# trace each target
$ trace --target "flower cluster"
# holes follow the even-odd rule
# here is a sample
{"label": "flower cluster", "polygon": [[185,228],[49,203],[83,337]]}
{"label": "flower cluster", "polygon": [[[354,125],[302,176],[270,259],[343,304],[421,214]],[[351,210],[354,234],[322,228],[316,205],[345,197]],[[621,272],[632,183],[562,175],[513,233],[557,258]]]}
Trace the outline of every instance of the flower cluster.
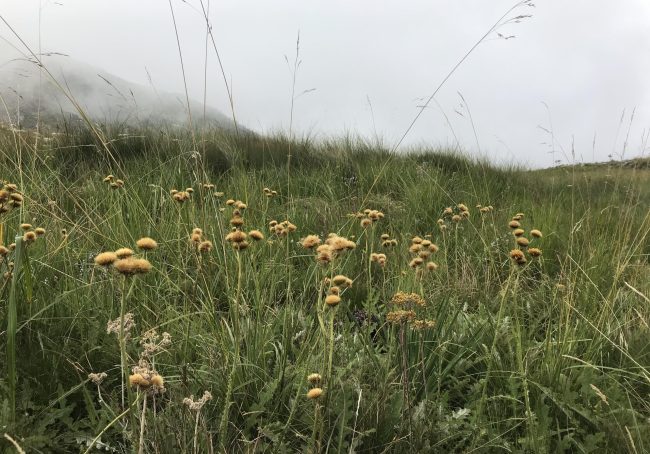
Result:
{"label": "flower cluster", "polygon": [[[98,254],[94,259],[95,265],[107,268],[111,266],[119,273],[125,276],[131,276],[139,274],[145,274],[152,270],[152,265],[147,259],[135,257],[135,253],[131,248],[122,247],[113,252],[103,252]],[[158,245],[153,239],[146,237],[140,239],[137,243],[139,248],[146,251],[155,249]]]}
{"label": "flower cluster", "polygon": [[308,249],[316,248],[316,261],[322,265],[326,265],[332,262],[336,258],[345,252],[356,248],[356,243],[334,233],[331,233],[322,245],[319,236],[314,235],[310,235],[304,238],[301,242],[302,246]]}
{"label": "flower cluster", "polygon": [[395,239],[391,239],[389,234],[387,233],[385,233],[380,236],[381,241],[381,245],[384,247],[392,247],[397,245],[398,241]]}
{"label": "flower cluster", "polygon": [[151,365],[144,359],[140,359],[138,365],[132,368],[132,373],[129,377],[129,382],[130,386],[136,388],[140,391],[147,392],[152,395],[156,395],[163,394],[166,390],[164,384],[164,378],[153,369]]}
{"label": "flower cluster", "polygon": [[13,209],[21,206],[23,202],[23,195],[19,192],[18,187],[16,184],[6,182],[1,184],[0,189],[0,214],[7,213]]}
{"label": "flower cluster", "polygon": [[286,236],[290,233],[294,232],[298,229],[294,224],[287,220],[281,222],[275,221],[277,220],[273,220],[269,222],[269,228],[271,233],[281,237]]}
{"label": "flower cluster", "polygon": [[355,215],[360,221],[360,225],[364,228],[368,227],[379,220],[384,218],[384,213],[378,210],[366,209],[362,212],[356,213]]}
{"label": "flower cluster", "polygon": [[120,179],[116,179],[114,175],[111,174],[106,176],[103,180],[103,182],[108,184],[111,189],[119,189],[124,187],[124,181]]}
{"label": "flower cluster", "polygon": [[312,386],[308,392],[307,391],[306,397],[310,399],[317,399],[323,395],[323,389],[319,386],[322,379],[321,375],[317,373],[312,373],[308,375],[307,380],[310,384]]}
{"label": "flower cluster", "polygon": [[210,241],[204,238],[204,234],[202,229],[197,227],[198,228],[194,228],[190,236],[190,244],[199,252],[210,252],[213,247],[213,243]]}
{"label": "flower cluster", "polygon": [[277,191],[269,189],[270,188],[266,187],[264,189],[263,187],[263,192],[267,198],[272,198],[278,195]]}
{"label": "flower cluster", "polygon": [[527,260],[524,251],[525,251],[533,258],[539,258],[542,254],[541,249],[534,247],[530,247],[533,241],[537,240],[543,237],[543,235],[541,231],[537,229],[530,230],[531,240],[524,236],[525,231],[522,227],[522,221],[524,217],[524,213],[517,213],[508,224],[515,239],[516,248],[510,251],[509,256],[517,265],[522,266],[526,264]]}
{"label": "flower cluster", "polygon": [[427,239],[423,239],[416,235],[411,241],[411,244],[409,248],[409,252],[414,255],[409,264],[410,267],[418,270],[418,272],[427,260],[426,269],[432,271],[437,269],[438,265],[432,261],[428,261],[431,255],[439,250],[438,246]]}

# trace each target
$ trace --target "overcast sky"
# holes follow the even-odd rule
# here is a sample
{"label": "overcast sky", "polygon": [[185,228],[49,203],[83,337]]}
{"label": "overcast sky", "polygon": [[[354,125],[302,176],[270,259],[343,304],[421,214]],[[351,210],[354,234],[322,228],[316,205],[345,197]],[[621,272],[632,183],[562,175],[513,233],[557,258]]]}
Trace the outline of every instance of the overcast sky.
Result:
{"label": "overcast sky", "polygon": [[[454,65],[514,2],[510,0],[211,0],[209,17],[228,80],[232,82],[237,120],[259,132],[289,128],[292,75],[284,56],[293,61],[299,31],[301,68],[297,71],[296,93],[314,89],[295,100],[294,129],[320,137],[353,132],[370,138],[377,134],[390,146],[402,135],[424,102]],[[650,128],[650,0],[537,0],[535,6],[518,9],[509,16],[532,14],[531,18],[498,29],[507,40],[493,34],[474,51],[447,82],[405,140],[406,144],[456,145],[456,140],[470,153],[487,155],[491,160],[549,167],[555,158],[566,162],[574,143],[576,161],[600,161],[620,155],[629,129],[629,143],[625,158],[646,153],[643,137]],[[0,13],[30,46],[38,50],[39,24],[42,52],[60,52],[134,82],[149,85],[147,70],[157,90],[183,91],[183,80],[169,2],[164,0],[1,0]],[[206,31],[200,0],[171,0],[177,21],[190,96],[203,100]],[[208,103],[228,114],[229,104],[213,48],[208,49]],[[0,37],[20,48],[17,38],[0,22]],[[0,63],[16,56],[7,42],[0,46]],[[553,157],[550,135],[539,127],[554,131],[556,153]]]}

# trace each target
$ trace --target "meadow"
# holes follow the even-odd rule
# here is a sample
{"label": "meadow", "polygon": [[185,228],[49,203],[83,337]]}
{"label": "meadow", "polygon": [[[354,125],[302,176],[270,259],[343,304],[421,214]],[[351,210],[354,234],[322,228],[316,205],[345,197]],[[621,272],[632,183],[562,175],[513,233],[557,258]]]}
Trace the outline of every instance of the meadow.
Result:
{"label": "meadow", "polygon": [[442,452],[650,452],[650,240],[650,169],[646,166],[572,166],[543,170],[497,167],[449,150],[424,148],[397,155],[379,144],[350,137],[320,141],[219,131],[191,132],[161,128],[129,129],[108,125],[65,129],[52,134],[0,129],[0,435],[2,452],[146,452],[150,453],[273,452]]}

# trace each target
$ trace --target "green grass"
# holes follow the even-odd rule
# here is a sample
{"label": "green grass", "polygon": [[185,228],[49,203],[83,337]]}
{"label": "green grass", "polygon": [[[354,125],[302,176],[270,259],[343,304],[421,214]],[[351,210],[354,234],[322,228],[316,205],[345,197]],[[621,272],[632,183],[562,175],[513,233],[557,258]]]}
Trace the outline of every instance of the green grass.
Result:
{"label": "green grass", "polygon": [[[25,199],[24,205],[0,216],[3,245],[11,243],[25,221],[48,232],[25,248],[22,265],[0,283],[0,428],[28,452],[93,452],[93,440],[114,452],[167,452],[642,452],[650,450],[647,421],[650,416],[650,264],[650,169],[621,167],[570,167],[540,171],[494,167],[445,150],[417,150],[401,156],[354,138],[316,142],[307,139],[291,142],[291,169],[287,176],[287,152],[290,142],[286,137],[234,136],[214,131],[193,136],[183,131],[144,130],[122,135],[118,127],[105,127],[106,147],[83,129],[44,138],[0,130],[0,177],[18,185]],[[146,358],[165,381],[166,393],[153,396],[137,388],[122,388],[120,339],[106,332],[107,322],[120,318],[122,302],[136,323],[124,345],[128,369],[138,364],[146,331],[169,332],[172,342]],[[143,236],[155,238],[160,247],[145,254],[154,270],[129,279],[93,264],[97,253],[131,247]],[[331,231],[355,241],[356,247],[323,266],[298,241],[310,233],[326,237]],[[540,229],[545,235],[533,243],[544,255],[519,267],[508,258],[515,241],[507,222],[520,211],[524,230]],[[260,229],[267,238],[238,253],[225,241],[233,209],[224,202],[230,198],[246,202],[244,230]],[[432,329],[416,330],[412,324],[387,322],[393,296],[397,291],[420,294],[427,306],[413,308],[420,320],[436,320]],[[434,242],[441,249],[430,257],[440,267],[425,273],[409,268],[411,239],[416,235]],[[323,305],[328,286],[323,279],[341,273],[355,280],[335,309]],[[444,234],[436,223],[446,207],[469,206],[470,217],[457,224],[446,217]],[[381,210],[386,216],[364,230],[353,214],[366,209]],[[196,226],[213,245],[211,252],[200,253],[187,241]],[[287,237],[270,234],[269,221],[289,219],[298,229]],[[307,398],[309,373],[320,373],[323,395],[314,401]],[[213,396],[198,413],[182,403],[185,397],[199,398],[207,389]],[[179,205],[168,191],[194,188],[191,200]],[[103,179],[109,173],[126,184],[113,191]],[[372,252],[388,255],[384,269],[369,260]],[[381,248],[380,234],[399,240],[397,247]],[[98,387],[87,378],[90,372],[108,374]],[[17,257],[11,252],[0,263],[2,274]],[[265,186],[279,193],[274,199],[264,196]],[[495,208],[482,216],[476,204]],[[0,446],[9,452],[14,446],[2,438]]]}

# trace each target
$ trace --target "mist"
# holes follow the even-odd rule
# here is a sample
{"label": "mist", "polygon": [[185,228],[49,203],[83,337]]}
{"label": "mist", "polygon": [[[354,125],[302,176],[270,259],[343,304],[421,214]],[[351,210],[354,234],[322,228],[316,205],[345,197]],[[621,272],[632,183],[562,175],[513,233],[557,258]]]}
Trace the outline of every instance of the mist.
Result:
{"label": "mist", "polygon": [[[294,92],[292,132],[317,138],[350,133],[394,145],[401,138],[423,103],[468,50],[514,3],[507,1],[467,1],[355,2],[229,1],[209,3],[205,1],[172,1],[183,64],[180,59],[170,5],[160,1],[36,1],[4,0],[0,14],[35,52],[57,52],[70,56],[66,58],[99,68],[130,85],[176,94],[175,99],[185,100],[185,86],[190,97],[230,116],[230,104],[223,75],[231,88],[237,121],[258,132],[290,130],[292,94]],[[576,161],[587,162],[647,154],[647,136],[650,123],[650,59],[644,57],[650,49],[650,3],[638,0],[617,2],[548,0],[514,10],[507,16],[530,15],[517,23],[509,23],[488,36],[452,74],[402,143],[402,149],[417,145],[457,147],[496,163],[513,162],[536,167]],[[0,23],[0,84],[6,85],[6,63],[28,52],[6,25]],[[207,34],[201,5],[207,9],[224,76]],[[143,105],[136,115],[145,117],[155,110]],[[300,64],[293,79],[296,50]],[[171,112],[187,114],[182,108],[168,107]]]}

